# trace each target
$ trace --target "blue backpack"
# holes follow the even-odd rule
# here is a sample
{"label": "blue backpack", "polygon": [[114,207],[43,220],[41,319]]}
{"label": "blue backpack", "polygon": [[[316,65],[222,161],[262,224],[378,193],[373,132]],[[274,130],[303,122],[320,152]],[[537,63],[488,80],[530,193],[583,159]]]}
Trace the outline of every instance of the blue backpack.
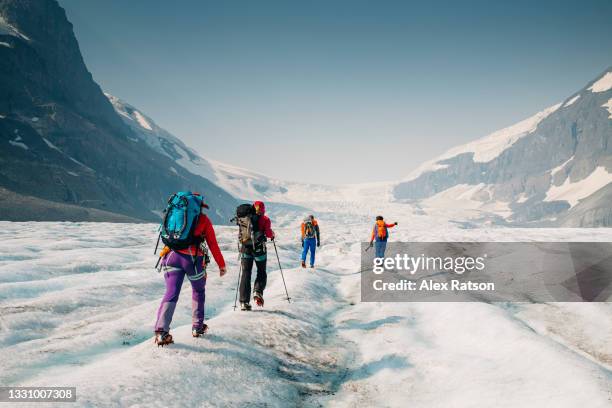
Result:
{"label": "blue backpack", "polygon": [[162,223],[160,227],[160,235],[163,243],[171,249],[176,250],[185,249],[192,245],[199,245],[199,237],[194,237],[194,232],[199,220],[203,203],[202,197],[189,191],[176,193],[169,198]]}

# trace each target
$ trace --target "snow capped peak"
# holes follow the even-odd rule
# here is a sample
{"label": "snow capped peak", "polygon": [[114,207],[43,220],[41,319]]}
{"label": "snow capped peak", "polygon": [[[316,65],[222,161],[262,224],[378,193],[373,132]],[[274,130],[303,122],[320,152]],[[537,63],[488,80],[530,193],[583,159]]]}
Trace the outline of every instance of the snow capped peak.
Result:
{"label": "snow capped peak", "polygon": [[596,93],[601,92],[605,92],[611,89],[612,89],[612,72],[606,72],[603,76],[592,84],[588,89],[592,92]]}
{"label": "snow capped peak", "polygon": [[472,161],[484,163],[491,161],[521,138],[535,131],[539,123],[548,116],[559,108],[562,104],[556,104],[532,116],[513,125],[494,132],[480,139],[468,143],[464,145],[455,147],[449,150],[434,160],[427,162],[420,166],[408,175],[403,181],[410,181],[418,178],[421,174],[438,170],[448,166],[439,162],[458,156],[464,153],[474,153]]}

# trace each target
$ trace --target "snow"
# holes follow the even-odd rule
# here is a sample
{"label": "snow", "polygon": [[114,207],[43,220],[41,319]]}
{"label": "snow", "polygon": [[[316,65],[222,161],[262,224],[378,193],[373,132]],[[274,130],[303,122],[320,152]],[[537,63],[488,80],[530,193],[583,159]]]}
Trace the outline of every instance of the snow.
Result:
{"label": "snow", "polygon": [[20,137],[14,140],[9,140],[9,143],[14,146],[19,147],[25,150],[29,150],[28,146],[22,142],[20,142],[21,138]]}
{"label": "snow", "polygon": [[602,107],[606,108],[610,114],[609,117],[611,120],[612,118],[612,98],[610,98]]}
{"label": "snow", "polygon": [[[177,164],[194,175],[198,175],[214,182],[217,181],[214,174],[214,170],[211,166],[210,163],[196,154],[187,147],[180,144],[173,144],[175,152],[180,155],[180,158],[175,160]],[[194,159],[191,158],[187,150],[188,149],[192,152]]]}
{"label": "snow", "polygon": [[461,211],[475,216],[483,212],[491,212],[503,217],[511,216],[512,212],[509,206],[510,203],[497,200],[493,200],[493,186],[482,183],[474,185],[464,184],[458,184],[423,200],[420,203],[421,207],[427,211],[434,211],[438,214],[449,214],[454,212]]}
{"label": "snow", "polygon": [[[330,186],[316,184],[293,182],[279,179],[229,164],[205,158],[187,146],[178,138],[156,125],[154,121],[131,105],[108,93],[104,93],[118,114],[136,131],[136,135],[157,151],[174,160],[176,164],[191,173],[206,178],[238,199],[251,200],[256,198],[299,205],[308,205],[314,201],[349,201],[364,192],[379,194],[390,199],[391,183],[387,182],[358,185]],[[144,119],[151,129],[144,130],[142,125],[132,126],[137,119],[136,112]],[[169,172],[175,172],[170,167]]]}
{"label": "snow", "polygon": [[612,72],[607,72],[598,80],[593,83],[591,87],[587,89],[595,93],[600,92],[605,92],[611,89],[612,89]]}
{"label": "snow", "polygon": [[580,181],[572,182],[570,181],[570,177],[567,177],[563,184],[558,186],[552,185],[546,193],[546,197],[544,201],[551,201],[564,200],[568,202],[571,207],[575,206],[580,200],[589,196],[612,182],[612,174],[607,171],[605,167],[601,166],[595,169],[590,175]]}
{"label": "snow", "polygon": [[494,132],[482,138],[460,146],[454,147],[435,159],[425,163],[413,171],[405,178],[401,181],[405,182],[417,179],[422,174],[440,169],[443,161],[465,153],[474,153],[473,157],[473,161],[483,163],[492,161],[521,138],[535,131],[539,123],[561,106],[561,104],[556,104],[532,116],[509,127]]}
{"label": "snow", "polygon": [[522,203],[526,202],[529,198],[527,194],[523,193],[519,195],[519,196],[516,200],[517,203]]}
{"label": "snow", "polygon": [[[371,196],[357,196],[365,191],[384,192],[384,185],[346,188],[343,198],[359,198],[342,206],[330,200],[313,208],[323,232],[316,270],[299,269],[299,223],[305,214],[268,204],[291,301],[285,302],[283,285],[274,257],[270,256],[266,307],[250,313],[232,311],[237,275],[236,227],[215,227],[228,265],[228,275],[220,279],[215,265],[208,270],[206,318],[211,330],[202,340],[190,336],[190,290],[186,281],[172,326],[176,344],[162,349],[153,345],[151,329],[164,286],[162,276],[154,271],[155,258],[151,253],[156,238],[157,224],[36,223],[0,222],[0,359],[3,363],[0,378],[2,385],[76,385],[79,406],[322,406],[341,407],[364,406],[464,407],[471,406],[581,406],[598,407],[609,406],[612,317],[612,304],[376,303],[360,303],[360,241],[366,238],[371,227],[373,206],[389,220],[400,222],[391,232],[391,239],[407,241],[611,241],[611,229],[500,229],[462,230],[445,218],[415,214],[411,205],[378,201]],[[468,186],[463,193],[469,200]]]}
{"label": "snow", "polygon": [[446,153],[445,155],[436,158],[436,159],[424,162],[415,169],[406,177],[402,181],[404,182],[411,181],[416,179],[422,175],[428,172],[434,172],[438,170],[445,169],[449,165],[437,163],[440,161],[450,158],[451,157],[446,157]]}
{"label": "snow", "polygon": [[47,139],[43,137],[44,138],[42,138],[45,143],[50,148],[57,151],[62,154],[65,154],[62,151],[51,142]]}
{"label": "snow", "polygon": [[137,110],[132,106],[124,102],[118,98],[106,92],[103,93],[111,103],[118,114],[131,121],[136,121],[140,127],[149,131],[154,131],[154,127],[151,125],[150,120],[145,117],[142,113]]}
{"label": "snow", "polygon": [[43,140],[48,147],[54,150],[67,157],[68,159],[77,164],[92,172],[96,171],[89,167],[72,157],[68,155],[60,149],[47,139],[43,137],[42,138]]}
{"label": "snow", "polygon": [[146,119],[143,116],[140,112],[136,111],[134,111],[134,116],[139,125],[148,130],[152,131],[153,129]]}
{"label": "snow", "polygon": [[19,30],[9,23],[8,23],[4,17],[0,15],[0,35],[9,35],[20,38],[27,41],[30,41],[30,38],[25,35],[19,31]]}
{"label": "snow", "polygon": [[568,107],[575,103],[580,97],[580,94],[577,94],[566,102],[563,106],[564,107]]}
{"label": "snow", "polygon": [[33,122],[38,122],[39,120],[39,118],[37,117],[32,117],[31,120]]}
{"label": "snow", "polygon": [[6,47],[8,48],[12,48],[12,45],[6,42],[0,42],[0,46]]}
{"label": "snow", "polygon": [[558,173],[563,170],[568,163],[573,160],[574,156],[570,157],[570,158],[560,165],[552,169],[551,170],[551,176],[553,177]]}

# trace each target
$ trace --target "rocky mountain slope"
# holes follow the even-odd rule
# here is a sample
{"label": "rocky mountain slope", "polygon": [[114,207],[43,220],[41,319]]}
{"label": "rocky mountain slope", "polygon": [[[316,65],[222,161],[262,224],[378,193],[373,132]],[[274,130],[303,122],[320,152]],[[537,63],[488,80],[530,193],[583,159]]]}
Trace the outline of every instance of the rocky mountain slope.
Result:
{"label": "rocky mountain slope", "polygon": [[314,200],[322,198],[337,191],[335,187],[316,184],[293,182],[274,177],[270,177],[253,171],[206,158],[182,142],[179,138],[157,125],[154,119],[134,106],[113,95],[105,94],[123,121],[133,131],[137,138],[143,141],[151,148],[174,162],[170,169],[173,173],[181,168],[192,174],[206,178],[236,197],[245,200],[252,200],[257,199],[282,203],[304,204]]}
{"label": "rocky mountain slope", "polygon": [[[158,220],[168,195],[174,191],[188,189],[202,192],[211,206],[211,217],[217,222],[226,222],[237,204],[232,196],[202,176],[193,174],[179,167],[173,170],[174,162],[145,143],[117,114],[85,66],[72,27],[63,10],[54,0],[26,1],[0,0],[0,145],[0,186],[20,197],[15,203],[4,200],[0,207],[0,219],[10,208],[13,219],[30,219],[31,209],[24,208],[20,215],[18,202],[32,202],[26,197],[42,199],[36,209],[42,213],[35,219],[45,219],[45,212],[62,205],[68,214],[74,206],[95,209],[123,215],[135,220]],[[82,219],[77,210],[72,220]],[[46,202],[56,203],[45,207]]]}
{"label": "rocky mountain slope", "polygon": [[495,222],[514,225],[612,226],[612,143],[612,67],[590,83],[564,101],[512,126],[493,133],[481,139],[452,149],[441,156],[424,164],[393,188],[393,195],[397,200],[417,201],[425,206],[443,206],[462,201],[466,206],[491,212]]}

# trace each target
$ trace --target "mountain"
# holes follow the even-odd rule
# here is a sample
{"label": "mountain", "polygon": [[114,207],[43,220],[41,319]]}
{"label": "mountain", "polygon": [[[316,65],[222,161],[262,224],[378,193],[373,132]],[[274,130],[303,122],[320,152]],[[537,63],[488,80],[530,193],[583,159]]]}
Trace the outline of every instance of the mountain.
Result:
{"label": "mountain", "polygon": [[337,191],[335,187],[316,184],[293,182],[267,176],[250,170],[205,158],[189,147],[174,135],[157,125],[153,119],[139,109],[115,96],[106,93],[106,96],[124,123],[131,129],[138,140],[146,143],[149,147],[173,162],[170,170],[174,173],[178,168],[194,175],[203,177],[211,181],[240,200],[252,200],[257,199],[281,203],[306,204],[314,199],[325,199],[325,195]]}
{"label": "mountain", "polygon": [[612,90],[612,66],[579,91],[562,102],[512,126],[495,132],[481,139],[452,149],[441,156],[422,165],[392,188],[395,200],[416,202],[424,208],[459,206],[489,215],[484,217],[490,221],[506,225],[595,226],[612,226]]}
{"label": "mountain", "polygon": [[[0,0],[0,145],[0,187],[11,193],[12,200],[0,200],[0,219],[24,219],[55,219],[59,207],[68,220],[104,220],[106,214],[117,214],[106,218],[111,221],[116,219],[157,221],[168,196],[175,191],[188,189],[202,192],[210,205],[212,221],[226,223],[236,205],[235,198],[206,178],[206,174],[195,174],[175,165],[172,159],[154,148],[135,133],[117,113],[85,66],[72,27],[63,9],[53,0],[22,1],[14,0]],[[32,218],[32,203],[39,199],[36,206],[36,217]]]}
{"label": "mountain", "polygon": [[[177,137],[157,125],[153,119],[139,109],[115,96],[105,94],[125,124],[131,128],[136,136],[150,147],[174,162],[171,172],[181,168],[193,174],[207,178],[238,199],[246,201],[261,200],[274,203],[275,210],[280,211],[288,209],[308,213],[313,205],[323,203],[332,211],[355,211],[355,203],[368,203],[374,207],[383,202],[390,202],[388,191],[393,183],[369,183],[342,185],[327,185],[283,180],[239,167],[205,158],[186,145]],[[378,198],[372,203],[372,197]]]}

